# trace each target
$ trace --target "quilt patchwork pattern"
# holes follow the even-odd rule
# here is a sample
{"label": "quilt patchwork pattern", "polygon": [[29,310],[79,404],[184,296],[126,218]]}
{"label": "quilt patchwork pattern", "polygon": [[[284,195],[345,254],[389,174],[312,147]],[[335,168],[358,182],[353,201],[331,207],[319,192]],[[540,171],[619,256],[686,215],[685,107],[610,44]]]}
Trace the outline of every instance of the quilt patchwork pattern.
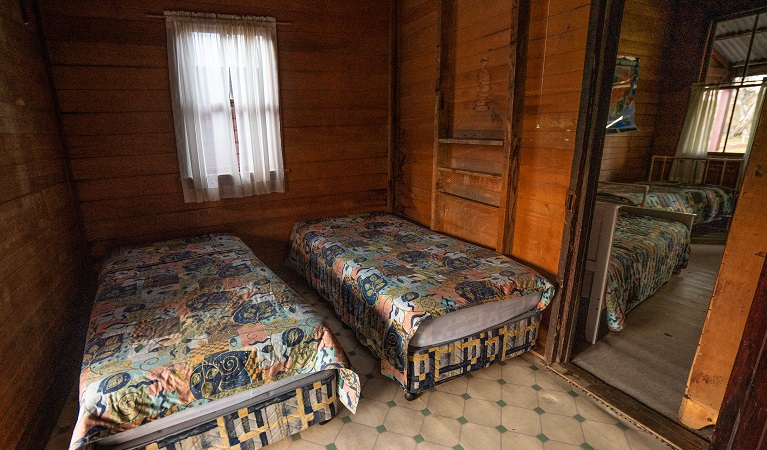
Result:
{"label": "quilt patchwork pattern", "polygon": [[501,254],[431,231],[387,213],[369,213],[295,224],[292,232],[289,265],[305,276],[312,286],[331,302],[341,319],[354,329],[360,341],[366,345],[381,359],[382,372],[406,387],[408,343],[422,322],[454,311],[480,304],[533,294],[541,295],[536,309],[543,310],[554,295],[554,286],[536,272]]}
{"label": "quilt patchwork pattern", "polygon": [[[701,185],[666,182],[648,182],[640,183],[650,187],[645,199],[645,207],[684,213],[696,214],[694,224],[707,223],[724,216],[730,216],[734,213],[735,201],[735,192],[732,188],[716,185]],[[600,184],[598,188],[598,194],[613,196],[628,202],[633,205],[640,205],[644,196],[644,190],[638,186],[628,185]]]}
{"label": "quilt patchwork pattern", "polygon": [[209,235],[164,242],[149,246],[121,250],[108,259],[101,270],[89,325],[80,378],[80,410],[70,448],[76,449],[105,437],[192,407],[294,375],[332,369],[338,370],[338,398],[354,412],[359,397],[360,385],[339,343],[317,313],[254,256],[237,237],[225,235]]}
{"label": "quilt patchwork pattern", "polygon": [[686,267],[690,254],[690,233],[687,227],[681,223],[669,220],[627,213],[619,212],[617,220],[608,268],[605,296],[608,329],[615,331],[624,329],[626,313],[653,294],[670,279],[676,269]]}

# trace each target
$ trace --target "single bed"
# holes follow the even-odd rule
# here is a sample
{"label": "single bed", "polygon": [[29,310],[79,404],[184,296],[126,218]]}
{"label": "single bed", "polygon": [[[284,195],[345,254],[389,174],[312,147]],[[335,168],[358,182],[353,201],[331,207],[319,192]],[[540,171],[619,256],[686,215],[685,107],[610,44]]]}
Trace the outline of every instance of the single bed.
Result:
{"label": "single bed", "polygon": [[381,359],[381,372],[399,382],[405,390],[407,398],[412,399],[417,393],[465,373],[482,368],[530,350],[535,345],[541,313],[554,295],[554,286],[538,273],[501,254],[432,231],[387,213],[370,213],[322,220],[298,223],[293,228],[288,264],[304,276],[319,293],[331,302],[341,319],[355,330],[357,337]]}
{"label": "single bed", "polygon": [[654,181],[639,183],[599,183],[598,194],[604,198],[610,198],[632,205],[696,215],[694,224],[708,223],[718,219],[732,217],[735,205],[735,190],[726,186],[707,184],[692,184]]}
{"label": "single bed", "polygon": [[100,272],[95,302],[91,314],[80,379],[80,409],[70,448],[149,449],[178,448],[259,448],[335,416],[340,401],[354,412],[361,387],[339,344],[319,315],[267,268],[238,238],[228,235],[208,235],[119,250],[106,260]]}
{"label": "single bed", "polygon": [[595,205],[594,218],[590,237],[582,295],[587,300],[586,339],[594,345],[604,330],[603,321],[609,331],[618,331],[624,328],[626,314],[652,295],[671,278],[674,272],[686,267],[690,254],[690,236],[694,215],[647,208],[635,207],[597,201]]}

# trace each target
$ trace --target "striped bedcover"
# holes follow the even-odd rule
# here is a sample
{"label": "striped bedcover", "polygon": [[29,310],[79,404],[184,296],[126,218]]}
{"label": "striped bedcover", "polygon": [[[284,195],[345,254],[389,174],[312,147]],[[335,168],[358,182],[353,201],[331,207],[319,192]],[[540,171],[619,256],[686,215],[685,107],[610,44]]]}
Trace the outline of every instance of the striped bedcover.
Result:
{"label": "striped bedcover", "polygon": [[333,304],[341,319],[355,329],[359,339],[381,359],[382,373],[407,386],[406,357],[410,340],[420,324],[429,319],[478,304],[539,293],[540,297],[537,309],[544,310],[554,294],[554,286],[536,272],[501,254],[432,231],[387,213],[370,213],[299,223],[293,229],[288,264],[305,276],[311,285]]}
{"label": "striped bedcover", "polygon": [[605,299],[607,314],[607,323],[610,330],[617,331],[625,327],[625,314],[656,292],[660,287],[670,279],[675,269],[686,267],[690,253],[690,234],[688,228],[681,223],[663,219],[627,213],[619,211],[609,263],[605,293]]}
{"label": "striped bedcover", "polygon": [[735,192],[732,188],[716,185],[702,185],[665,182],[645,182],[637,185],[609,184],[599,183],[598,194],[615,197],[628,202],[633,205],[641,205],[644,194],[644,190],[638,185],[641,184],[649,186],[649,191],[646,197],[644,206],[649,208],[696,214],[694,224],[707,223],[723,216],[730,216],[734,213],[735,201]]}
{"label": "striped bedcover", "polygon": [[99,277],[95,302],[91,314],[80,378],[80,410],[70,448],[78,449],[111,435],[192,407],[294,375],[338,368],[338,399],[354,412],[359,397],[360,387],[357,375],[353,372],[339,343],[323,322],[323,318],[259,261],[238,237],[227,235],[207,235],[118,251],[105,262]]}

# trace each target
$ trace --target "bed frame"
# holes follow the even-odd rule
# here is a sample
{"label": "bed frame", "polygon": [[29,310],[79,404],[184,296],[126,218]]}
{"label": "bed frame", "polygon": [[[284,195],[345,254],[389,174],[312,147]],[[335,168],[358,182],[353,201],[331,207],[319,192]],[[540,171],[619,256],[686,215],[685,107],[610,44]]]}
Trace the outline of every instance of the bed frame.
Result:
{"label": "bed frame", "polygon": [[[650,168],[648,175],[647,181],[669,181],[676,178],[678,175],[680,164],[677,163],[688,162],[693,165],[693,173],[697,173],[700,168],[702,168],[703,177],[701,181],[702,184],[715,184],[729,187],[739,190],[741,186],[744,171],[745,161],[743,157],[728,158],[722,157],[690,157],[668,156],[652,156]],[[734,183],[727,183],[727,167],[736,167],[737,172],[737,176]]]}
{"label": "bed frame", "polygon": [[621,211],[653,217],[665,218],[683,223],[691,231],[695,215],[606,202],[596,201],[592,225],[587,252],[584,281],[582,285],[581,297],[588,299],[588,304],[586,324],[586,340],[594,345],[599,339],[601,321],[605,305],[604,296],[610,257],[618,212]]}
{"label": "bed frame", "polygon": [[[168,414],[130,429],[109,435],[98,436],[90,441],[82,439],[77,441],[78,448],[89,450],[126,450],[130,449],[161,450],[238,448],[254,450],[282,440],[313,425],[326,423],[337,414],[344,397],[341,391],[341,377],[345,386],[349,385],[348,374],[341,374],[338,363],[329,359],[325,369],[303,374],[297,373],[273,378],[270,382],[190,407],[185,404]],[[160,266],[167,263],[172,264],[182,259],[173,259],[179,254],[193,262],[200,259],[219,259],[217,252],[194,254],[186,244],[201,242],[210,246],[222,244],[227,255],[239,250],[254,268],[235,276],[241,276],[263,270],[263,278],[258,279],[273,284],[275,292],[284,290],[295,297],[290,300],[300,304],[300,297],[263,265],[239,239],[228,235],[207,235],[202,237],[156,243],[151,249],[166,247],[171,248],[166,253],[146,251],[146,259],[152,264],[156,256]],[[136,264],[117,265],[103,270],[99,280],[108,279],[128,267],[128,271],[143,264],[141,257]],[[194,271],[202,267],[197,265],[186,274],[197,279],[203,275]],[[162,283],[157,276],[151,278],[136,276],[140,280]],[[235,266],[221,265],[213,268],[222,270]],[[156,308],[157,301],[150,302],[151,308]],[[182,292],[171,292],[177,295],[187,295]],[[94,426],[95,433],[104,433]],[[224,341],[224,347],[233,345]]]}

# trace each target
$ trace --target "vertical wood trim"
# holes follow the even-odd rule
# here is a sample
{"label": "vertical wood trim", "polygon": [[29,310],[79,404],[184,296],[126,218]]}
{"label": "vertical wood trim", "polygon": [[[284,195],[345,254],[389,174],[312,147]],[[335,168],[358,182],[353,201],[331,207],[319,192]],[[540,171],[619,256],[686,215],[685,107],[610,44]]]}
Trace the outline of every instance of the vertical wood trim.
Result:
{"label": "vertical wood trim", "polygon": [[511,12],[509,63],[509,81],[508,86],[506,119],[504,125],[504,152],[506,156],[504,175],[502,186],[497,245],[497,252],[511,255],[513,246],[517,193],[519,177],[520,153],[522,138],[522,127],[524,115],[524,97],[526,81],[527,59],[527,50],[529,30],[530,0],[514,0]]}
{"label": "vertical wood trim", "polygon": [[765,382],[767,375],[767,311],[767,260],[763,265],[756,292],[752,303],[733,371],[729,379],[718,421],[712,437],[711,449],[730,449],[763,448],[765,444],[764,439],[767,432],[767,410],[764,405],[767,398],[767,386]]}
{"label": "vertical wood trim", "polygon": [[440,138],[445,138],[449,136],[450,101],[445,97],[452,94],[452,67],[451,54],[454,50],[452,43],[455,33],[453,19],[453,0],[438,0],[437,15],[437,37],[438,59],[435,90],[434,148],[432,165],[431,226],[432,230],[439,230],[441,227],[438,219],[439,213],[437,193],[438,170],[440,154]]}
{"label": "vertical wood trim", "polygon": [[397,150],[398,142],[399,119],[397,96],[397,50],[399,46],[398,32],[397,31],[400,0],[396,0],[391,3],[389,28],[390,38],[389,42],[390,52],[389,66],[390,83],[389,88],[390,92],[389,105],[389,127],[388,165],[387,184],[388,188],[387,195],[387,211],[394,212],[396,201],[396,181],[395,176],[397,169],[396,164],[398,152]]}
{"label": "vertical wood trim", "polygon": [[574,339],[583,273],[604,143],[606,123],[623,11],[624,0],[596,0],[591,3],[586,55],[575,144],[575,150],[568,193],[568,197],[575,196],[572,209],[566,211],[562,242],[566,243],[561,249],[557,280],[560,290],[551,304],[551,317],[545,357],[548,362],[567,362],[570,358]]}

